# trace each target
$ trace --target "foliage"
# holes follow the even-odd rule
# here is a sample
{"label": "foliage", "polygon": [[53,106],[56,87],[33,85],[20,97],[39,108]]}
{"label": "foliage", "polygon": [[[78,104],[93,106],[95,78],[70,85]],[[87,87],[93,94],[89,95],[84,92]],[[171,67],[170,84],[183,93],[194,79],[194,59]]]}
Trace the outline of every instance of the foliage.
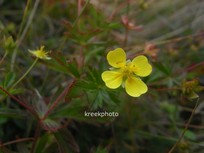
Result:
{"label": "foliage", "polygon": [[[203,74],[204,56],[203,9],[204,2],[193,0],[180,0],[176,1],[168,0],[161,1],[151,0],[129,0],[125,1],[119,0],[114,1],[100,0],[71,0],[67,1],[61,0],[15,0],[11,1],[1,0],[0,5],[0,101],[0,153],[109,153],[173,153],[189,153],[193,152],[202,153],[204,147],[203,122],[203,92],[204,78]],[[126,52],[127,59],[132,60],[136,57],[146,58],[140,55],[146,55],[152,67],[152,73],[148,76],[143,78],[143,82],[147,85],[148,91],[138,97],[131,97],[120,87],[116,89],[107,88],[101,77],[102,73],[110,68],[106,57],[108,52],[117,48],[123,48]]]}

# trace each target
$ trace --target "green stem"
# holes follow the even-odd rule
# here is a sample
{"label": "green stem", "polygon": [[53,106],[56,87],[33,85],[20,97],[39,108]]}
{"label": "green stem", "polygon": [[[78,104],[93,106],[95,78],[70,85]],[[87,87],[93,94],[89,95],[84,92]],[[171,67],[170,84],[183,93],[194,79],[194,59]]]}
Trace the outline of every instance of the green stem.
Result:
{"label": "green stem", "polygon": [[8,53],[7,49],[3,56],[1,60],[0,61],[0,66],[6,57]]}
{"label": "green stem", "polygon": [[11,88],[13,88],[20,82],[24,79],[26,75],[30,72],[37,62],[38,60],[38,59],[37,57],[33,63],[29,68],[20,79],[15,82]]}
{"label": "green stem", "polygon": [[[23,30],[23,31],[20,37],[16,42],[17,43],[16,47],[13,52],[13,54],[11,60],[11,71],[13,71],[14,67],[17,54],[18,49],[24,38],[33,20],[35,14],[37,10],[38,5],[40,1],[41,0],[36,0],[34,4],[34,6],[28,19],[24,29]],[[31,3],[29,2],[26,4],[28,5]],[[27,13],[27,7],[25,12]],[[25,14],[24,15],[25,17]]]}

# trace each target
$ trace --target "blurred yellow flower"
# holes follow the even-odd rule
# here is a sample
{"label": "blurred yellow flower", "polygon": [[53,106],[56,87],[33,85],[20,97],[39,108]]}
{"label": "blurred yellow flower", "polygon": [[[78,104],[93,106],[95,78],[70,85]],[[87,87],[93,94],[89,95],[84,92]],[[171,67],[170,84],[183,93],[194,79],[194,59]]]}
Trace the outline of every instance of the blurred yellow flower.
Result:
{"label": "blurred yellow flower", "polygon": [[52,58],[48,57],[48,54],[47,56],[48,52],[44,51],[44,46],[41,46],[40,49],[34,50],[29,50],[30,53],[36,57],[42,59],[49,60]]}
{"label": "blurred yellow flower", "polygon": [[121,85],[123,86],[128,94],[133,97],[138,97],[142,94],[146,93],[148,89],[146,85],[139,77],[144,77],[149,75],[152,71],[152,67],[148,62],[147,58],[146,57],[142,55],[136,57],[132,60],[133,61],[129,60],[126,61],[126,55],[125,51],[121,48],[114,49],[116,50],[111,51],[107,54],[107,58],[109,65],[111,65],[110,71],[104,71],[102,74],[102,80],[105,82],[106,86],[112,89],[116,89],[117,88]]}

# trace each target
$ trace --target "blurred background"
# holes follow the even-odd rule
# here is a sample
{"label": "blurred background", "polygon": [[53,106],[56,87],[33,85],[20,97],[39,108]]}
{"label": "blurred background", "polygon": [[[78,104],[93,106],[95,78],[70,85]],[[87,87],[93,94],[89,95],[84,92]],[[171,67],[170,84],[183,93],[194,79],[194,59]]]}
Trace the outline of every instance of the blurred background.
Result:
{"label": "blurred background", "polygon": [[[204,106],[203,102],[204,68],[204,1],[198,0],[72,0],[0,0],[0,108],[0,153],[114,153],[203,153],[204,147]],[[151,75],[142,79],[147,85],[149,89],[147,93],[137,98],[130,97],[122,87],[114,90],[107,88],[101,78],[101,73],[109,68],[106,56],[109,51],[119,47],[126,51],[128,59],[132,59],[136,56],[141,55],[147,56],[153,68]],[[40,60],[17,86],[12,86],[29,68],[36,59],[27,50],[36,50],[43,45],[52,59],[48,61]],[[97,112],[119,112],[119,117],[84,117],[84,111]]]}

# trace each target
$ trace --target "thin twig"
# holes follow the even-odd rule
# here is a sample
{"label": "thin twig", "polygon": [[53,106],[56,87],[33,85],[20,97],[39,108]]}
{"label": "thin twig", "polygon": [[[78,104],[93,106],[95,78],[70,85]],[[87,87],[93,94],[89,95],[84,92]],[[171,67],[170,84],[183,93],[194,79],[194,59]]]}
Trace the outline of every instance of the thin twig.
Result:
{"label": "thin twig", "polygon": [[[189,124],[188,127],[196,129],[203,130],[204,128],[204,126],[202,125],[197,125]],[[179,126],[185,127],[185,125],[178,123],[176,124]]]}
{"label": "thin twig", "polygon": [[1,147],[13,144],[26,141],[32,141],[35,139],[31,137],[32,138],[23,138],[11,141],[1,144],[0,143],[0,147]]}
{"label": "thin twig", "polygon": [[189,126],[191,121],[192,121],[193,116],[195,113],[195,111],[199,103],[199,98],[198,98],[195,105],[194,109],[192,111],[191,116],[190,116],[188,121],[187,122],[183,131],[181,135],[177,141],[174,145],[170,150],[168,153],[172,153],[177,146],[181,141],[184,136],[184,135],[187,130]]}

